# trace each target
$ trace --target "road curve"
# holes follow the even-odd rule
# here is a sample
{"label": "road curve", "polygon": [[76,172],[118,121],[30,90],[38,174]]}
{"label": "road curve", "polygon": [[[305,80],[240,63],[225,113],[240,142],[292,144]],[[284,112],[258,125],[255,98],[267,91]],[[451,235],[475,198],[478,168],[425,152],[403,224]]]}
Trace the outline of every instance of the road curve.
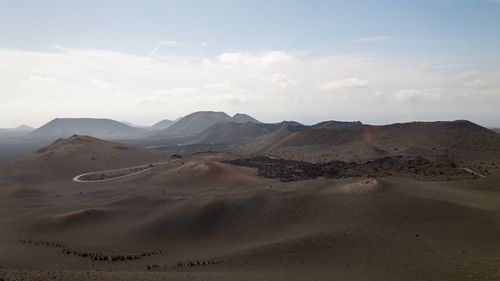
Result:
{"label": "road curve", "polygon": [[483,178],[486,176],[481,174],[480,174],[469,168],[459,168],[461,169],[476,176]]}
{"label": "road curve", "polygon": [[[155,167],[168,164],[177,161],[181,160],[179,159],[176,159],[164,162],[152,163],[143,165],[124,168],[109,170],[98,171],[81,174],[76,176],[71,179],[75,182],[84,183],[91,183],[107,181],[115,180],[140,174],[148,171]],[[125,171],[133,169],[137,169],[138,168],[142,168],[139,171],[128,174],[121,176],[109,178],[107,178],[99,180],[81,180],[80,178],[82,177],[91,175],[96,174],[101,174],[105,173],[114,172]]]}

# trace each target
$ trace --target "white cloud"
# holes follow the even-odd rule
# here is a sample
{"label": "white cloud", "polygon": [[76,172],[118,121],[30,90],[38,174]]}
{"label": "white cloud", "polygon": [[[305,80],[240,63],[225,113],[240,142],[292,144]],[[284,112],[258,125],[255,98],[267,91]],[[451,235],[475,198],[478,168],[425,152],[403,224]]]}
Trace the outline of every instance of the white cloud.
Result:
{"label": "white cloud", "polygon": [[89,82],[94,85],[101,88],[108,89],[112,88],[113,87],[112,84],[109,83],[104,81],[93,78],[89,81]]}
{"label": "white cloud", "polygon": [[453,68],[428,68],[423,71],[417,67],[420,61],[399,61],[375,57],[338,55],[316,57],[281,51],[255,52],[225,52],[213,57],[156,56],[148,57],[105,50],[58,48],[53,52],[41,52],[0,48],[0,76],[5,82],[0,84],[0,127],[10,127],[23,123],[39,125],[55,117],[83,117],[88,116],[105,117],[133,121],[143,124],[166,118],[175,118],[196,110],[222,110],[230,113],[245,112],[265,121],[277,121],[288,119],[310,122],[328,119],[354,119],[369,122],[382,122],[412,119],[422,119],[427,116],[444,119],[466,114],[485,122],[497,122],[500,118],[500,66],[490,65],[482,70],[478,65],[462,73]]}
{"label": "white cloud", "polygon": [[28,77],[29,80],[37,83],[48,84],[53,84],[58,82],[58,80],[56,78],[48,76],[32,75]]}
{"label": "white cloud", "polygon": [[268,67],[274,64],[280,64],[289,63],[293,62],[295,58],[291,55],[287,53],[279,51],[273,51],[259,54],[250,53],[230,52],[226,52],[218,55],[215,62],[227,66],[244,65],[249,66],[264,67]]}
{"label": "white cloud", "polygon": [[364,80],[362,80],[358,78],[348,78],[346,79],[335,80],[327,81],[321,81],[316,83],[316,88],[322,90],[327,91],[331,91],[348,89],[359,88],[363,88],[368,86],[368,82]]}
{"label": "white cloud", "polygon": [[468,87],[479,88],[487,86],[487,82],[486,82],[481,79],[476,79],[474,80],[465,82],[464,85]]}
{"label": "white cloud", "polygon": [[397,101],[401,101],[407,103],[431,102],[438,102],[441,98],[441,88],[435,88],[431,89],[402,89],[393,94]]}
{"label": "white cloud", "polygon": [[426,63],[421,62],[423,63],[419,63],[417,66],[418,69],[424,71],[432,67],[428,64]]}
{"label": "white cloud", "polygon": [[297,81],[290,78],[285,74],[281,73],[275,73],[269,79],[271,82],[277,89],[284,90],[290,87],[297,85],[298,83]]}

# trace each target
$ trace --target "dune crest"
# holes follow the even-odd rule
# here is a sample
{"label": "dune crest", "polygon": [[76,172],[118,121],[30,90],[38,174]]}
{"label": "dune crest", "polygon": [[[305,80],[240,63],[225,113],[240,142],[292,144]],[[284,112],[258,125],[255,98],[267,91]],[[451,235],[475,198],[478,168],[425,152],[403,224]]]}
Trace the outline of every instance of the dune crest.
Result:
{"label": "dune crest", "polygon": [[321,190],[322,192],[327,193],[347,193],[345,194],[354,193],[359,193],[377,191],[380,187],[380,183],[378,180],[371,178],[365,179],[358,180],[354,182],[341,184],[339,185],[334,185],[330,187]]}

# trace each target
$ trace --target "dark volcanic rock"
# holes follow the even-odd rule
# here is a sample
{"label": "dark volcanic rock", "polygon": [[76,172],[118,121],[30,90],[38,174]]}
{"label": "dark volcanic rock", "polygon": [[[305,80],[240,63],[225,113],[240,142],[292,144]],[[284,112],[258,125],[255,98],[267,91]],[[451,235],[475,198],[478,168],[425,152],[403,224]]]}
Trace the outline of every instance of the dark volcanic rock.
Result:
{"label": "dark volcanic rock", "polygon": [[229,163],[237,165],[257,168],[257,172],[259,176],[270,178],[278,178],[284,181],[289,181],[305,179],[311,179],[319,177],[336,178],[359,177],[380,177],[394,175],[409,175],[418,176],[435,179],[450,179],[473,178],[475,176],[462,169],[458,168],[454,163],[440,163],[432,162],[422,157],[395,156],[391,157],[386,157],[359,163],[355,162],[333,161],[325,163],[312,163],[299,161],[280,159],[263,156],[254,156],[256,157],[226,161]]}

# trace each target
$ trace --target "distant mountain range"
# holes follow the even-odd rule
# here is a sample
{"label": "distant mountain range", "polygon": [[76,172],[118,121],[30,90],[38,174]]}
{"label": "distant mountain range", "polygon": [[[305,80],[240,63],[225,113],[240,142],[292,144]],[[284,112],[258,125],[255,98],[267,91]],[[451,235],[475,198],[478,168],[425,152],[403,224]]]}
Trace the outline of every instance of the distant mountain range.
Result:
{"label": "distant mountain range", "polygon": [[[231,122],[242,123],[251,122],[260,123],[257,120],[250,116],[243,114],[237,114],[232,117],[223,112],[202,111],[193,113],[174,121],[166,119],[162,120],[151,126],[140,126],[126,121],[120,122],[109,119],[85,118],[57,118],[36,129],[24,127],[8,130],[13,136],[13,132],[21,132],[14,136],[21,136],[25,135],[30,138],[49,139],[65,138],[74,135],[87,135],[95,137],[107,139],[160,138],[170,138],[195,136],[212,125],[222,122]],[[0,137],[2,132],[0,130]]]}
{"label": "distant mountain range", "polygon": [[[463,120],[436,122],[414,122],[377,126],[364,124],[360,122],[328,121],[309,126],[292,121],[285,121],[278,123],[262,123],[248,115],[239,113],[231,116],[223,112],[201,111],[192,113],[175,121],[163,120],[150,127],[138,127],[107,119],[79,118],[57,118],[35,130],[26,126],[10,129],[0,130],[0,137],[7,135],[24,137],[24,142],[32,148],[36,144],[46,144],[51,141],[76,135],[85,135],[143,146],[167,147],[178,146],[196,146],[198,150],[208,145],[214,147],[227,147],[244,155],[260,154],[295,160],[314,162],[323,162],[335,160],[352,161],[366,161],[380,157],[400,155],[409,156],[421,156],[431,160],[451,162],[487,163],[489,165],[497,165],[500,158],[500,134],[495,133],[495,129],[487,129],[471,122]],[[9,141],[9,153],[4,153],[8,159],[27,151],[27,148],[18,153],[10,152],[16,142]]]}
{"label": "distant mountain range", "polygon": [[[142,146],[161,145],[167,144],[172,145],[187,142],[193,137],[206,128],[218,122],[230,121],[239,122],[259,122],[246,114],[237,114],[232,117],[224,113],[218,112],[196,112],[185,117],[179,118],[173,121],[164,119],[151,126],[139,126],[125,121],[121,122],[109,119],[85,118],[57,118],[36,129],[24,125],[16,128],[0,129],[0,164],[13,160],[29,153],[37,148],[48,144],[60,138],[66,138],[75,135],[86,135],[109,140],[118,140],[125,142]],[[179,121],[181,122],[176,126],[177,130],[168,128]]]}

